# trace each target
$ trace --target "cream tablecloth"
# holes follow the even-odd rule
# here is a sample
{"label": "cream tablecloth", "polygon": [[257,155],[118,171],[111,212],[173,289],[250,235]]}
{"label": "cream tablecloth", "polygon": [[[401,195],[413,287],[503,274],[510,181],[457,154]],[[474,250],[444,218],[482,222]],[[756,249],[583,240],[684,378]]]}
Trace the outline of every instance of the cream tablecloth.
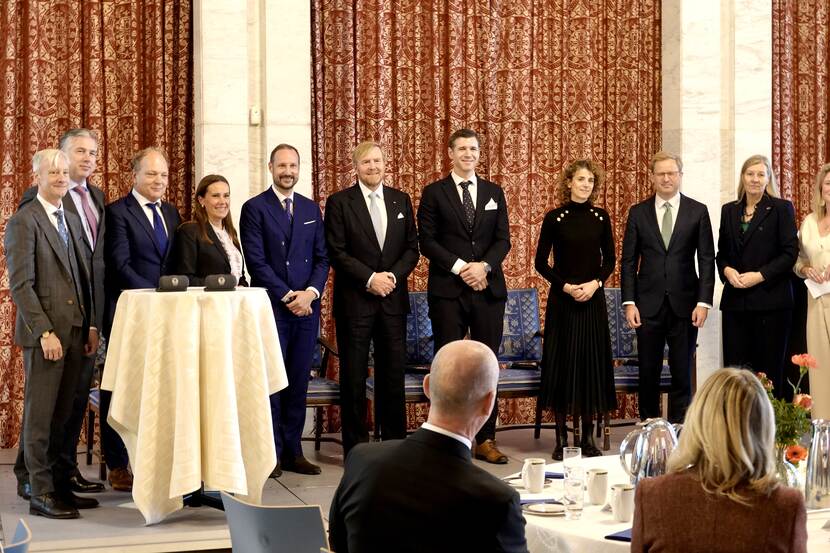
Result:
{"label": "cream tablecloth", "polygon": [[125,442],[134,474],[133,499],[149,525],[182,508],[182,496],[204,485],[234,493],[259,504],[263,487],[276,462],[269,396],[288,385],[272,309],[264,288],[239,289],[233,292],[205,292],[199,287],[183,292],[157,293],[151,290],[124,291],[120,296],[109,341],[102,388],[113,391],[108,420]]}
{"label": "cream tablecloth", "polygon": [[[526,535],[530,553],[620,553],[630,551],[630,543],[607,540],[604,536],[630,528],[632,523],[621,523],[615,522],[610,512],[602,512],[601,507],[587,504],[587,494],[582,519],[575,521],[567,520],[562,517],[544,517],[526,514]],[[812,513],[808,512],[808,540],[807,549],[809,553],[830,553],[830,529],[821,528],[826,523],[830,525],[830,512],[823,511]],[[582,459],[582,466],[586,468],[603,468],[609,471],[609,485],[629,481],[620,464],[618,456],[599,457]],[[562,495],[563,480],[554,480],[553,485],[545,491],[551,491],[558,496]],[[561,462],[547,465],[547,470],[558,472],[563,471]],[[607,497],[610,499],[610,488]]]}

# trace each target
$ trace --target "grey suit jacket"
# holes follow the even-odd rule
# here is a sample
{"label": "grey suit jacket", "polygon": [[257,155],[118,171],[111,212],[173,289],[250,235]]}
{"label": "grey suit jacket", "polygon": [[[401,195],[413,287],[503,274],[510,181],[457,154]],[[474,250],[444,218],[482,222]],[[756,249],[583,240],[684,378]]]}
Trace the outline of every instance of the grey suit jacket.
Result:
{"label": "grey suit jacket", "polygon": [[[90,270],[90,283],[92,288],[95,310],[94,316],[95,320],[102,321],[105,304],[105,283],[104,240],[106,223],[105,218],[105,197],[103,191],[96,186],[87,183],[93,206],[98,214],[97,240],[94,246],[90,243],[86,232],[82,230],[80,234],[81,250],[84,254],[87,265]],[[79,216],[76,205],[71,195],[73,191],[69,190],[62,200],[65,211]],[[35,199],[37,192],[37,186],[32,186],[24,192],[19,204],[19,208]]]}
{"label": "grey suit jacket", "polygon": [[80,220],[74,213],[65,212],[65,218],[70,236],[69,249],[64,246],[58,233],[40,202],[32,201],[22,207],[8,222],[4,241],[12,300],[17,308],[15,342],[22,347],[38,347],[41,334],[47,330],[53,330],[64,344],[73,327],[81,327],[85,337],[90,325],[100,326],[100,321],[94,317],[95,310],[89,278],[89,270],[81,249],[83,231]]}

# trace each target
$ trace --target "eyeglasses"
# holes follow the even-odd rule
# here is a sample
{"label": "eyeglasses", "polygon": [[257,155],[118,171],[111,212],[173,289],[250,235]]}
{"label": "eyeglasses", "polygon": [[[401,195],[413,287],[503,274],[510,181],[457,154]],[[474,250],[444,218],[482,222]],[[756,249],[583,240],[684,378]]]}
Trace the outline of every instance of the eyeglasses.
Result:
{"label": "eyeglasses", "polygon": [[673,179],[678,177],[681,173],[678,171],[671,171],[669,172],[663,172],[653,173],[654,176],[660,179],[662,179],[666,177]]}

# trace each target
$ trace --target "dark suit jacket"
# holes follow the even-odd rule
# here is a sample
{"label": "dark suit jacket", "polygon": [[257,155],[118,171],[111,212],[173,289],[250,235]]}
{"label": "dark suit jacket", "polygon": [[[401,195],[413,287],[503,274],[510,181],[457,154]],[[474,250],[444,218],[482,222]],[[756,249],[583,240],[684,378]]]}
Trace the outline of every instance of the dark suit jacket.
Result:
{"label": "dark suit jacket", "polygon": [[[97,239],[94,247],[89,241],[85,231],[81,233],[80,239],[82,247],[80,248],[88,267],[90,267],[90,275],[96,312],[95,319],[100,323],[104,320],[105,300],[105,288],[104,283],[105,273],[104,250],[104,240],[106,224],[105,211],[105,199],[103,191],[96,186],[87,183],[93,208],[97,211],[99,217],[97,231]],[[70,189],[64,197],[62,201],[65,210],[76,215],[80,218],[74,200],[70,195],[74,194]],[[26,190],[21,198],[19,208],[36,198],[38,188],[34,186]]]}
{"label": "dark suit jacket", "polygon": [[[789,201],[770,197],[765,194],[757,205],[755,213],[746,232],[742,236],[740,230],[740,217],[744,207],[744,203],[730,202],[722,206],[718,245],[717,263],[719,275],[724,286],[720,304],[721,310],[766,310],[789,309],[793,308],[793,296],[790,277],[798,254],[798,239],[793,206]],[[725,267],[731,267],[740,272],[760,271],[765,280],[756,286],[745,289],[734,289],[724,275]]]}
{"label": "dark suit jacket", "polygon": [[518,493],[510,487],[471,462],[471,452],[466,446],[453,438],[421,428],[406,439],[357,445],[346,458],[344,473],[332,502],[329,522],[331,547],[338,553],[411,552],[527,552],[527,547]]}
{"label": "dark suit jacket", "polygon": [[[381,309],[388,314],[406,314],[410,311],[407,286],[407,278],[419,261],[418,242],[413,208],[408,194],[395,189],[383,186],[383,194],[387,215],[387,222],[383,250],[381,251],[361,189],[358,184],[329,196],[326,202],[325,224],[327,244],[332,267],[335,271],[334,290],[334,302],[335,316],[362,315],[372,314]],[[389,271],[395,275],[397,284],[393,292],[384,298],[369,293],[366,289],[366,284],[372,273]]]}
{"label": "dark suit jacket", "polygon": [[160,276],[168,274],[167,266],[176,230],[181,223],[181,218],[176,208],[168,202],[161,202],[161,215],[164,219],[168,235],[168,243],[165,251],[161,251],[156,242],[154,231],[145,212],[131,192],[105,207],[108,227],[104,242],[106,270],[107,305],[103,332],[108,335],[118,298],[122,290],[145,288],[157,288]]}
{"label": "dark suit jacket", "polygon": [[[270,187],[263,192],[245,202],[240,215],[240,230],[242,246],[252,286],[266,287],[277,319],[290,319],[296,317],[282,304],[282,299],[290,290],[301,291],[312,285],[322,295],[328,275],[329,266],[322,217],[319,207],[314,201],[294,192],[293,223],[289,229],[279,214],[283,209],[273,189]],[[311,308],[319,312],[320,301],[314,301]]]}
{"label": "dark suit jacket", "polygon": [[805,553],[807,536],[804,500],[798,490],[782,486],[774,490],[770,496],[757,496],[751,505],[743,505],[723,496],[716,496],[705,492],[696,477],[688,473],[676,473],[639,481],[635,494],[635,510],[632,531],[631,553],[686,552],[745,553],[778,552]]}
{"label": "dark suit jacket", "polygon": [[[187,275],[191,286],[203,286],[205,277],[215,274],[231,274],[230,261],[222,243],[211,226],[207,224],[207,233],[210,241],[205,240],[198,223],[194,221],[181,224],[176,232],[175,241],[169,265],[171,274]],[[244,274],[244,259],[243,261],[243,274],[238,283],[243,286],[248,286]]]}
{"label": "dark suit jacket", "polygon": [[53,330],[63,344],[67,343],[72,327],[81,327],[82,335],[86,339],[89,325],[100,327],[100,322],[94,318],[95,309],[87,264],[82,251],[82,228],[80,219],[72,213],[65,212],[65,220],[70,234],[69,251],[65,246],[43,207],[38,201],[32,201],[19,209],[7,224],[5,238],[6,261],[9,274],[9,286],[12,299],[17,309],[15,332],[15,342],[22,347],[39,347],[41,334],[47,330]]}
{"label": "dark suit jacket", "polygon": [[[491,266],[487,289],[494,298],[506,298],[507,291],[501,265],[511,247],[506,199],[501,187],[477,176],[476,214],[472,231],[468,230],[460,197],[452,177],[449,175],[443,179],[430,184],[424,188],[418,212],[419,236],[422,254],[430,260],[429,267],[428,293],[437,297],[456,299],[467,286],[460,277],[452,273],[451,269],[456,260],[460,258],[468,262],[481,261],[486,262]],[[487,209],[487,204],[496,204],[495,209]]]}
{"label": "dark suit jacket", "polygon": [[[654,206],[655,195],[630,208],[623,244],[621,264],[621,278],[622,300],[635,302],[642,316],[648,317],[656,314],[667,295],[671,308],[678,317],[690,317],[698,301],[712,305],[714,286],[714,246],[711,226],[707,206],[682,194],[672,234],[668,249],[663,242]],[[699,277],[695,267],[695,255],[700,269]]]}

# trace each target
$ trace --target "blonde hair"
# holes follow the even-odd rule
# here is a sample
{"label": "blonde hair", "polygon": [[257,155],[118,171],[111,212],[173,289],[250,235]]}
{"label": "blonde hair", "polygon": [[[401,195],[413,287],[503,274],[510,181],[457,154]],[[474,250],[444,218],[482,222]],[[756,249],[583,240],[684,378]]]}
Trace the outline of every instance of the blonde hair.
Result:
{"label": "blonde hair", "polygon": [[353,165],[357,165],[358,161],[372,149],[377,147],[380,151],[385,163],[385,154],[380,144],[376,142],[372,141],[363,141],[357,145],[353,151],[352,156]]}
{"label": "blonde hair", "polygon": [[744,178],[744,174],[751,165],[764,164],[768,175],[768,182],[766,186],[765,193],[770,196],[776,198],[780,198],[780,194],[776,178],[771,166],[769,159],[765,156],[761,155],[753,155],[746,160],[743,164],[740,173],[738,184],[736,202],[741,203],[745,197]]}
{"label": "blonde hair", "polygon": [[58,158],[62,158],[68,168],[69,160],[65,152],[59,149],[44,149],[36,152],[32,159],[32,169],[33,173],[39,173],[45,163],[48,163],[50,168],[56,167]]}
{"label": "blonde hair", "polygon": [[678,172],[682,173],[683,163],[681,158],[679,155],[664,151],[661,150],[654,154],[651,159],[649,165],[649,170],[653,174],[656,163],[663,161],[672,160],[676,163]]}
{"label": "blonde hair", "polygon": [[558,184],[563,202],[568,202],[571,198],[571,191],[568,185],[572,180],[577,171],[581,169],[585,169],[592,173],[594,180],[594,186],[589,196],[588,201],[593,203],[597,195],[598,191],[604,182],[605,178],[605,173],[602,167],[593,161],[588,159],[574,160],[564,169],[559,178]]}
{"label": "blonde hair", "polygon": [[697,475],[704,490],[717,495],[723,495],[741,504],[750,504],[754,493],[768,494],[777,487],[779,482],[775,473],[774,441],[775,437],[775,422],[773,409],[764,387],[752,372],[740,369],[726,368],[718,371],[705,382],[695,395],[686,415],[678,446],[669,459],[669,472],[691,472]]}
{"label": "blonde hair", "polygon": [[827,213],[828,207],[822,197],[822,185],[829,172],[830,174],[830,163],[825,163],[819,170],[816,176],[815,186],[813,196],[813,212],[815,213],[818,220],[822,219]]}
{"label": "blonde hair", "polygon": [[133,173],[136,174],[141,170],[141,164],[144,159],[152,153],[158,153],[169,167],[169,160],[165,152],[161,149],[155,146],[151,146],[138,151],[131,160],[131,168]]}

